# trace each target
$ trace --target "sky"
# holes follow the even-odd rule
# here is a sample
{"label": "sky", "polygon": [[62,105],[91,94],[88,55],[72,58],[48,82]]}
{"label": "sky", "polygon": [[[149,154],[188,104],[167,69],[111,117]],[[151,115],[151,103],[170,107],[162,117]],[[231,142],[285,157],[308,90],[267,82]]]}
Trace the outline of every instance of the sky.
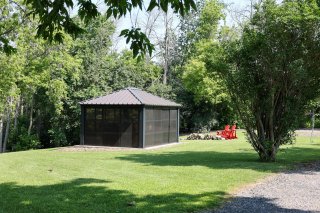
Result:
{"label": "sky", "polygon": [[[126,44],[124,39],[118,37],[122,29],[132,28],[132,20],[133,18],[129,16],[126,17],[121,19],[117,21],[116,33],[114,35],[113,41],[114,40],[116,44],[114,48],[118,51],[122,51],[121,50],[129,47]],[[231,10],[236,10],[244,8],[250,5],[250,0],[221,0],[228,5]],[[231,26],[235,24],[234,17],[232,17],[232,15],[227,13],[226,22],[227,25]],[[161,23],[158,27],[156,34],[160,35],[164,33],[164,26],[161,26]],[[143,22],[146,17],[140,13],[139,12],[138,21],[139,21]],[[174,22],[178,23],[178,17],[176,21],[174,19]],[[149,0],[145,0],[146,4],[148,4],[147,1]]]}
{"label": "sky", "polygon": [[[116,21],[116,31],[113,37],[113,40],[116,44],[114,48],[118,51],[121,51],[122,49],[129,48],[126,44],[124,39],[118,36],[123,29],[130,29],[132,26],[132,19],[135,19],[127,15],[127,17],[121,18],[122,19]],[[220,0],[223,2],[227,4],[231,10],[237,10],[242,9],[250,5],[250,0]],[[105,12],[106,8],[103,0],[93,0],[93,2],[97,4],[100,12]],[[230,26],[234,25],[235,22],[233,16],[228,13],[227,12],[226,23],[226,24]],[[161,35],[164,31],[164,26],[159,25],[155,34]],[[146,16],[145,16],[140,12],[137,20],[143,22],[146,18]],[[70,12],[75,15],[77,12],[77,8],[75,8]],[[150,0],[144,0],[146,6]],[[173,21],[174,23],[178,23],[178,18],[175,18],[177,19]]]}
{"label": "sky", "polygon": [[248,0],[224,0],[225,3],[232,3],[236,5],[245,6],[250,4],[250,1]]}

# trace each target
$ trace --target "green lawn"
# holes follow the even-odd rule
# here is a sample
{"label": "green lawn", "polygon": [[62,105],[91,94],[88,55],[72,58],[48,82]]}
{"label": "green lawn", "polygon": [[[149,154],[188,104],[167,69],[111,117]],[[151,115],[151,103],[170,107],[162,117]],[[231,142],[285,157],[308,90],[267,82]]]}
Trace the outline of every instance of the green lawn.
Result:
{"label": "green lawn", "polygon": [[[241,134],[241,139],[229,141],[184,142],[180,145],[154,150],[95,152],[64,152],[54,149],[9,153],[0,155],[0,212],[191,212],[203,209],[216,207],[231,192],[247,183],[253,182],[282,169],[291,167],[295,162],[320,160],[320,138],[315,139],[313,143],[309,143],[309,138],[297,138],[295,145],[283,147],[280,152],[276,163],[264,163],[258,162],[256,153],[251,149],[250,145],[244,142],[244,138]],[[127,204],[132,202],[136,204],[132,206]]]}

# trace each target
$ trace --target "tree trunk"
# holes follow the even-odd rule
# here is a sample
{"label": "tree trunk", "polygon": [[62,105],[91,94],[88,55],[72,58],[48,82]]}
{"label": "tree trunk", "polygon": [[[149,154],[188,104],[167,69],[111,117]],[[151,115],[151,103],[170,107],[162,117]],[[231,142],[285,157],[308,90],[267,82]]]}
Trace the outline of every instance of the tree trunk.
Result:
{"label": "tree trunk", "polygon": [[41,130],[41,124],[42,126],[41,121],[41,116],[40,118],[41,113],[39,109],[37,111],[37,115],[35,121],[36,119],[37,127],[37,134],[39,137]]}
{"label": "tree trunk", "polygon": [[14,119],[14,126],[13,131],[15,132],[17,128],[18,120],[19,113],[20,109],[20,105],[21,103],[20,98],[19,98],[16,104]]}
{"label": "tree trunk", "polygon": [[20,103],[20,116],[23,116],[24,112],[23,98],[21,96]]}
{"label": "tree trunk", "polygon": [[29,124],[28,131],[28,135],[30,136],[33,123],[33,107],[34,103],[32,102],[34,102],[33,97],[32,95],[31,105],[30,114]]}
{"label": "tree trunk", "polygon": [[3,119],[1,114],[0,116],[0,153],[2,153],[3,148],[2,144],[3,146]]}
{"label": "tree trunk", "polygon": [[312,109],[312,119],[311,117],[312,123],[312,129],[311,133],[310,142],[313,142],[313,136],[314,130],[315,120],[315,116],[314,109]]}
{"label": "tree trunk", "polygon": [[262,107],[258,107],[256,108],[255,117],[256,123],[255,125],[257,129],[257,138],[254,143],[257,144],[258,149],[258,153],[261,160],[267,162],[273,162],[276,160],[276,156],[278,149],[277,141],[275,137],[274,109],[275,103],[275,97],[274,93],[271,93],[270,96],[271,100],[269,101],[271,102],[270,106],[266,108]]}
{"label": "tree trunk", "polygon": [[[277,146],[273,146],[267,150],[265,149],[259,149],[258,152],[259,156],[261,161],[266,162],[275,162],[276,160],[276,155],[278,150]],[[268,143],[267,141],[266,143]]]}
{"label": "tree trunk", "polygon": [[169,25],[168,15],[166,12],[165,17],[165,43],[164,50],[165,48],[164,57],[164,69],[163,80],[163,84],[167,84],[167,78],[169,67],[169,36]]}
{"label": "tree trunk", "polygon": [[7,143],[9,138],[9,133],[11,121],[11,104],[12,100],[10,96],[9,101],[7,112],[7,118],[6,127],[4,140],[3,145],[3,152],[6,152]]}

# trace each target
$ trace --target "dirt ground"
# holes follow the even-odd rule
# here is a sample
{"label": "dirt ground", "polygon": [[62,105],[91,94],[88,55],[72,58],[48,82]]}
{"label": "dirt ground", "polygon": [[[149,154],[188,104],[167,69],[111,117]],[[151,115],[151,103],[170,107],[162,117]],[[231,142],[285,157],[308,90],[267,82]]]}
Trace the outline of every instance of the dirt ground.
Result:
{"label": "dirt ground", "polygon": [[145,148],[143,149],[139,148],[121,147],[117,147],[99,146],[95,146],[79,145],[64,147],[59,148],[60,151],[72,152],[79,151],[84,151],[82,152],[91,151],[130,151],[149,150],[153,150],[160,149],[160,148],[172,146],[179,145],[179,143],[170,143],[172,144],[168,144],[151,147]]}

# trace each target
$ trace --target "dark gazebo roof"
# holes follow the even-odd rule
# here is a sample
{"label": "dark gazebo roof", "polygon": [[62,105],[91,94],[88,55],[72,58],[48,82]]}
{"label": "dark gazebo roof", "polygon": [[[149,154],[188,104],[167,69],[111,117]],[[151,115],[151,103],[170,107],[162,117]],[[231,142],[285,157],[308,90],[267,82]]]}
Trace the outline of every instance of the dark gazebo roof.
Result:
{"label": "dark gazebo roof", "polygon": [[136,105],[157,106],[177,107],[181,107],[181,105],[176,103],[157,96],[151,94],[136,88],[127,88],[107,95],[92,99],[80,102],[81,105]]}

